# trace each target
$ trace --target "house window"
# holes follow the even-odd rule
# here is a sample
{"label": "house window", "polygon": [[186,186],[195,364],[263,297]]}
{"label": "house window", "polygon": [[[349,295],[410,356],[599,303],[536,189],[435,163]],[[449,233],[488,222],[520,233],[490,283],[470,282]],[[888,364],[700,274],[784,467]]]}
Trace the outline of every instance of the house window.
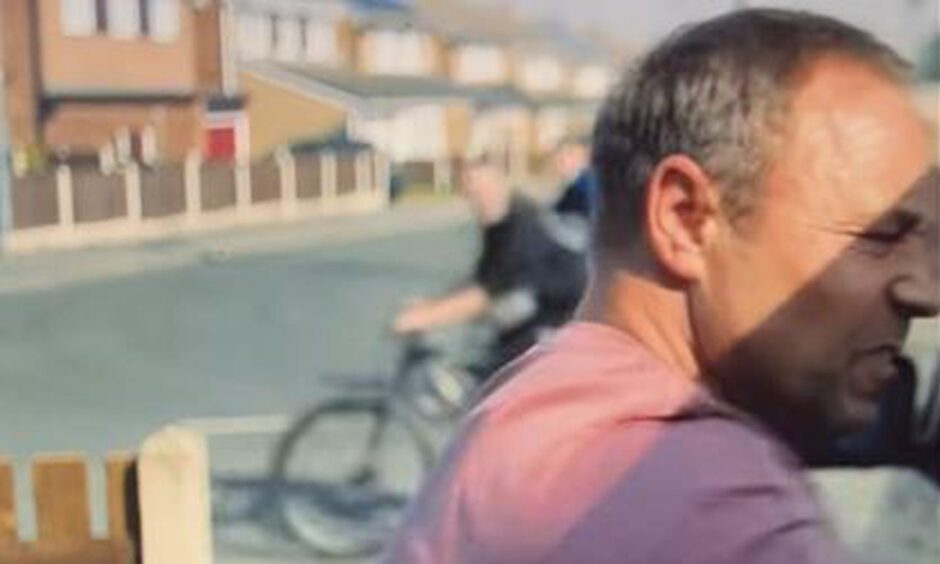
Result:
{"label": "house window", "polygon": [[268,52],[277,53],[280,39],[279,16],[275,14],[268,15],[268,25],[269,43]]}
{"label": "house window", "polygon": [[237,25],[238,46],[240,57],[244,60],[256,60],[265,58],[270,54],[272,32],[270,28],[271,22],[270,18],[260,14],[243,14],[238,16]]}
{"label": "house window", "polygon": [[302,33],[301,20],[289,17],[280,17],[275,22],[276,33],[275,52],[276,58],[283,61],[294,61],[299,60],[302,52]]}
{"label": "house window", "polygon": [[606,67],[599,65],[592,65],[581,68],[577,73],[575,84],[576,94],[583,98],[595,99],[603,97],[612,82],[612,78],[610,72]]}
{"label": "house window", "polygon": [[539,92],[556,91],[561,89],[563,78],[561,66],[554,58],[547,56],[541,56],[529,60],[524,66],[522,80],[524,89],[534,92]]}
{"label": "house window", "polygon": [[371,72],[379,74],[402,74],[407,75],[426,74],[430,69],[430,61],[427,54],[425,37],[421,34],[410,32],[406,33],[391,31],[378,31],[370,34],[371,66]]}
{"label": "house window", "polygon": [[140,3],[130,0],[108,0],[107,5],[107,27],[110,35],[117,38],[133,38],[139,36],[141,31],[141,18]]}
{"label": "house window", "polygon": [[371,34],[370,39],[370,44],[372,53],[371,62],[372,72],[379,74],[392,74],[397,72],[398,65],[401,61],[398,51],[397,33],[386,31],[379,31]]}
{"label": "house window", "polygon": [[499,48],[485,45],[468,45],[457,52],[455,75],[457,81],[465,83],[497,83],[503,81],[506,75],[506,61]]}
{"label": "house window", "polygon": [[425,105],[413,107],[403,111],[395,116],[393,124],[394,153],[400,161],[409,160],[428,161],[435,160],[444,156],[447,147],[445,134],[446,122],[443,110],[437,106]]}
{"label": "house window", "polygon": [[336,64],[338,57],[337,37],[333,25],[323,22],[307,20],[305,27],[305,36],[304,51],[306,60],[316,63],[325,64]]}
{"label": "house window", "polygon": [[146,0],[144,3],[147,9],[142,12],[141,19],[141,29],[156,41],[169,42],[177,39],[180,32],[180,11],[179,0]]}
{"label": "house window", "polygon": [[424,42],[424,38],[421,34],[413,33],[399,35],[399,63],[400,61],[399,71],[405,74],[422,74],[426,72],[429,66],[425,57]]}
{"label": "house window", "polygon": [[99,29],[98,19],[99,14],[96,0],[60,0],[60,22],[63,35],[71,36],[87,36],[94,35]]}

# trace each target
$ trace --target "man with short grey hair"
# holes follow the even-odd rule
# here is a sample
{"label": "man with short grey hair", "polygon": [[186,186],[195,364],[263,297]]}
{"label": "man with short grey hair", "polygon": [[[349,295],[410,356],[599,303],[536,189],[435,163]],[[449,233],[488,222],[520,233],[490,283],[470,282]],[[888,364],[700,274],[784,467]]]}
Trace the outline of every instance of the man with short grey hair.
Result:
{"label": "man with short grey hair", "polygon": [[934,140],[910,99],[906,63],[867,33],[832,19],[806,13],[748,9],[681,30],[649,53],[612,93],[598,117],[592,155],[601,192],[592,257],[592,279],[575,320],[509,367],[470,414],[388,550],[388,562],[434,564],[558,563],[815,564],[844,562],[801,472],[803,463],[833,438],[863,427],[875,417],[883,390],[897,375],[897,360],[910,320],[938,312],[938,173]]}

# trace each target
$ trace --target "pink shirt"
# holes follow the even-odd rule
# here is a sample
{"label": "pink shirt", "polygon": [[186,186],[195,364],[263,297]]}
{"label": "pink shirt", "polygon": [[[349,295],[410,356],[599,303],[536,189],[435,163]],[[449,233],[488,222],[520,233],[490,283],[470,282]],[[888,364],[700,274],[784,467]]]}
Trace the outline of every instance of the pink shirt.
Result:
{"label": "pink shirt", "polygon": [[512,368],[514,375],[471,412],[412,508],[401,531],[391,543],[385,561],[393,564],[604,563],[669,564],[782,564],[843,562],[824,526],[793,456],[760,428],[710,396],[694,382],[679,375],[625,333],[602,325],[574,322],[531,351]]}

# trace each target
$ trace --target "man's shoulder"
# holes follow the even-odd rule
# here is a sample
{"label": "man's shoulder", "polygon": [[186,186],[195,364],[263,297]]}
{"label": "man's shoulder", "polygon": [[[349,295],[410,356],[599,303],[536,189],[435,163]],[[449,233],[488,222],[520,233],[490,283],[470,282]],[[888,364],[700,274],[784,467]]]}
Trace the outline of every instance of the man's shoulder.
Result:
{"label": "man's shoulder", "polygon": [[700,543],[739,527],[751,527],[740,537],[746,540],[794,523],[811,523],[815,518],[814,508],[796,470],[774,441],[759,429],[701,400],[694,386],[651,358],[633,341],[606,328],[580,326],[524,358],[506,382],[473,410],[414,517],[411,541],[432,551],[453,542],[478,556],[472,562],[574,561],[609,562],[602,554],[633,554],[626,562],[673,561],[643,559],[671,546],[670,534],[686,534]]}
{"label": "man's shoulder", "polygon": [[[791,456],[771,437],[746,422],[715,414],[671,422],[663,427],[642,455],[570,528],[567,535],[544,562],[588,561],[598,564],[610,562],[691,562],[705,564],[737,564],[801,562],[815,564],[843,562],[843,557],[822,517],[814,496]],[[632,555],[626,561],[611,555]]]}
{"label": "man's shoulder", "polygon": [[[816,511],[796,458],[781,442],[759,425],[717,402],[705,390],[675,374],[630,342],[617,342],[621,338],[592,327],[575,345],[533,354],[510,376],[505,386],[481,404],[476,412],[472,451],[480,483],[503,491],[508,496],[533,495],[526,507],[536,507],[539,499],[549,500],[548,508],[563,497],[569,505],[585,503],[584,508],[609,504],[622,518],[638,517],[650,503],[663,508],[662,520],[675,523],[716,500],[732,500],[745,493],[781,504],[772,512],[810,519]],[[563,490],[573,493],[571,499],[556,493]],[[544,499],[539,492],[554,492]]]}

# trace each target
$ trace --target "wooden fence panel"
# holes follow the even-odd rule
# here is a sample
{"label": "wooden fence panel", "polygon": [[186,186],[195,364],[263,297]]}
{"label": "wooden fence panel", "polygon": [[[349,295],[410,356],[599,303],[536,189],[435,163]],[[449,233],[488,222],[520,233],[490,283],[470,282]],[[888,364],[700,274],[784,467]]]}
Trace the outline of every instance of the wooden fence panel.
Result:
{"label": "wooden fence panel", "polygon": [[251,200],[253,203],[277,200],[281,197],[281,179],[280,170],[277,161],[272,157],[268,158],[251,164]]}
{"label": "wooden fence panel", "polygon": [[337,155],[337,194],[342,195],[353,193],[357,190],[357,177],[356,173],[358,152],[342,152]]}
{"label": "wooden fence panel", "polygon": [[109,537],[113,540],[128,540],[128,521],[129,495],[134,489],[130,483],[134,469],[134,458],[130,455],[120,454],[110,456],[106,462],[107,511]]}
{"label": "wooden fence panel", "polygon": [[59,220],[59,212],[57,196],[57,176],[55,171],[50,171],[13,179],[11,183],[12,217],[14,229],[18,229],[56,224]]}
{"label": "wooden fence panel", "polygon": [[17,541],[17,526],[15,506],[13,469],[11,464],[6,461],[0,461],[0,544],[5,544]]}
{"label": "wooden fence panel", "polygon": [[106,465],[108,502],[109,539],[96,539],[91,537],[86,463],[82,457],[71,455],[48,456],[37,458],[32,465],[31,473],[37,528],[36,542],[20,541],[16,522],[12,467],[9,463],[0,461],[0,564],[130,564],[138,562],[139,524],[134,458],[123,454],[110,457]]}
{"label": "wooden fence panel", "polygon": [[95,167],[73,167],[72,172],[72,180],[75,223],[84,223],[100,221],[127,216],[127,208],[125,178],[124,174],[104,174]]}
{"label": "wooden fence panel", "polygon": [[7,564],[128,564],[129,562],[124,551],[107,540],[87,540],[81,543],[60,543],[54,544],[22,543],[0,548],[0,562]]}
{"label": "wooden fence panel", "polygon": [[146,218],[163,217],[183,213],[185,209],[185,177],[183,167],[178,165],[162,165],[157,167],[142,167],[140,175],[141,181],[141,204],[142,216]]}
{"label": "wooden fence panel", "polygon": [[400,177],[402,182],[405,187],[420,186],[433,187],[434,183],[434,163],[429,161],[409,161],[399,165],[397,172]]}
{"label": "wooden fence panel", "polygon": [[314,199],[322,195],[323,191],[322,184],[322,170],[321,155],[318,153],[303,153],[295,155],[295,170],[297,186],[297,195],[298,199],[305,200]]}
{"label": "wooden fence panel", "polygon": [[32,476],[36,513],[38,542],[52,544],[63,542],[90,540],[89,503],[87,489],[87,474],[84,459],[72,456],[63,456],[37,459],[32,466]]}
{"label": "wooden fence panel", "polygon": [[201,208],[204,212],[235,206],[237,197],[234,166],[226,164],[215,164],[205,163],[201,169]]}

